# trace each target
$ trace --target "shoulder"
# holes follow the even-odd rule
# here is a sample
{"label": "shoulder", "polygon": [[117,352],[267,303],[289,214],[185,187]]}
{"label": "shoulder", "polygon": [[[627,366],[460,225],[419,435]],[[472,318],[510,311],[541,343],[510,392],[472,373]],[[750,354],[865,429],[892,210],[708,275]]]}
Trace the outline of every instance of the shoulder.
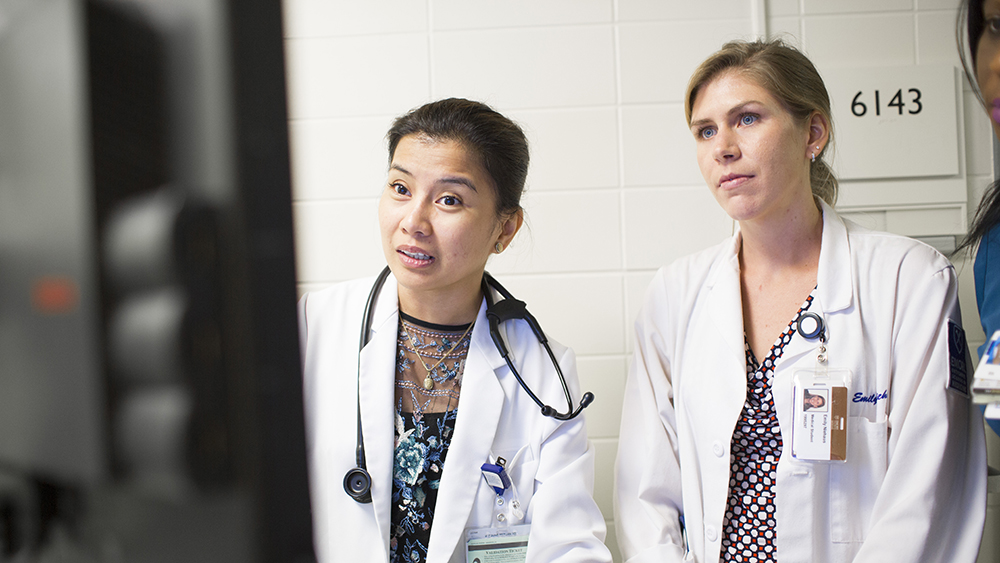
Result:
{"label": "shoulder", "polygon": [[337,283],[317,291],[306,292],[299,300],[299,317],[303,328],[309,330],[321,325],[333,322],[342,323],[347,319],[353,319],[360,327],[361,317],[367,299],[376,277],[369,277]]}
{"label": "shoulder", "polygon": [[648,288],[645,299],[647,303],[664,299],[679,299],[684,300],[700,292],[714,277],[718,269],[725,266],[735,254],[736,237],[729,237],[717,244],[698,252],[680,258],[658,270]]}
{"label": "shoulder", "polygon": [[865,228],[847,219],[843,219],[850,247],[852,259],[862,268],[861,272],[876,274],[902,276],[934,276],[953,273],[953,267],[950,261],[938,251],[926,243],[904,236]]}

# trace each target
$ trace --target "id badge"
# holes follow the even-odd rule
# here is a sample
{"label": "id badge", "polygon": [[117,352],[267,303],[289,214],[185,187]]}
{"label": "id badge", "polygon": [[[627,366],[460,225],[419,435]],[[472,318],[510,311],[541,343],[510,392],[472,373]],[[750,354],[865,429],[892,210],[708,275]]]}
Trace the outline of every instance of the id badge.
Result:
{"label": "id badge", "polygon": [[525,563],[530,529],[530,524],[501,528],[481,528],[468,530],[466,545],[467,563]]}
{"label": "id badge", "polygon": [[848,411],[851,381],[851,371],[844,369],[830,369],[820,372],[809,370],[798,370],[793,377],[793,404],[792,453],[794,458],[801,461],[847,461]]}

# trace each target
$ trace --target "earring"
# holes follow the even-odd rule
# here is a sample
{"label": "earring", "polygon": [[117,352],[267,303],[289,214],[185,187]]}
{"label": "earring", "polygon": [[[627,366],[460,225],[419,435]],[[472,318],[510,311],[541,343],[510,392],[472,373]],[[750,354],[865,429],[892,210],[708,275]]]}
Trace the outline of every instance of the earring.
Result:
{"label": "earring", "polygon": [[816,155],[814,151],[812,154],[811,152],[811,161],[814,162],[815,162],[816,158]]}
{"label": "earring", "polygon": [[498,241],[495,245],[495,252],[498,254],[502,253],[504,249],[503,245]]}

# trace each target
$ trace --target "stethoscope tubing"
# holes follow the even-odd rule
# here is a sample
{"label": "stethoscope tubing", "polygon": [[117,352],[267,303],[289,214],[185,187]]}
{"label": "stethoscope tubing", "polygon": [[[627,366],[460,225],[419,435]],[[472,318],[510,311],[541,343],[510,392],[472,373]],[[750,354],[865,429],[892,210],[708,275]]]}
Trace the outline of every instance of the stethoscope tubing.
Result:
{"label": "stethoscope tubing", "polygon": [[[482,283],[482,291],[486,300],[491,338],[521,387],[540,408],[543,415],[564,421],[574,419],[594,400],[594,394],[585,392],[578,407],[574,410],[571,394],[560,366],[537,320],[527,310],[524,302],[517,299],[488,273],[484,272]],[[499,330],[500,323],[515,319],[524,319],[546,352],[555,368],[568,405],[567,412],[561,413],[541,401],[524,381],[515,366]],[[359,503],[371,503],[371,478],[366,465],[360,404],[361,352],[370,340],[376,302],[383,286],[391,271],[387,265],[381,272],[373,285],[365,306],[359,348],[357,402],[357,433],[356,466],[345,474],[344,485],[346,493]],[[494,303],[491,291],[491,286],[504,297],[501,301]]]}

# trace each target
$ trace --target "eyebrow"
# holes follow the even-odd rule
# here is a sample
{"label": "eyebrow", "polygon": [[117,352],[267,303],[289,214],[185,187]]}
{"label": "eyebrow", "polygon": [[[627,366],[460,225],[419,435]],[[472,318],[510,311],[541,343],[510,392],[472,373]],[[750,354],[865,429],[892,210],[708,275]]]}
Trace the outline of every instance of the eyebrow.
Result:
{"label": "eyebrow", "polygon": [[[475,192],[479,191],[470,179],[459,176],[446,176],[438,180],[438,183],[453,184],[457,184],[466,186]],[[390,168],[401,172],[412,177],[412,173],[400,165],[393,163]]]}
{"label": "eyebrow", "polygon": [[[747,106],[754,104],[763,105],[762,102],[755,100],[748,100],[730,109],[726,115],[729,117],[743,112]],[[690,127],[693,129],[699,128],[704,125],[710,124],[714,121],[710,119],[700,119],[692,122]]]}

